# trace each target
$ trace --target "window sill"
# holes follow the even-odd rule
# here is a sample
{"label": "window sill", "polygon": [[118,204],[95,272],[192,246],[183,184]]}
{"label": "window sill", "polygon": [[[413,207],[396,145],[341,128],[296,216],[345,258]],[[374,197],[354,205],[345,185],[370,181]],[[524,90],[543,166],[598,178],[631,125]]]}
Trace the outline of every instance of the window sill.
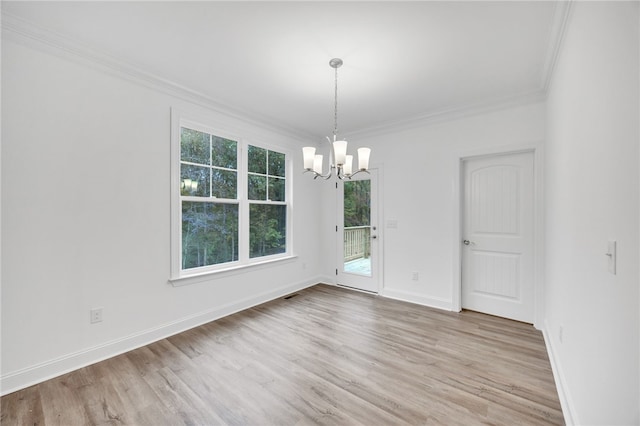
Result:
{"label": "window sill", "polygon": [[177,287],[205,282],[240,274],[252,270],[257,270],[279,263],[286,263],[294,261],[299,256],[295,255],[290,255],[288,256],[275,258],[249,264],[239,265],[222,269],[200,273],[181,276],[182,277],[170,278],[168,281],[172,286]]}

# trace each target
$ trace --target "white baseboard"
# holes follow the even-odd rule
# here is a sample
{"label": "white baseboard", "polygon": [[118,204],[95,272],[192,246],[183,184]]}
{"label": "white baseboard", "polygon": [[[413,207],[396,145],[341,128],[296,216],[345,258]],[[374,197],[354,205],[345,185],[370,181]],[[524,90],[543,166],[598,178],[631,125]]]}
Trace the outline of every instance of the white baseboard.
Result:
{"label": "white baseboard", "polygon": [[543,324],[542,332],[544,339],[553,374],[565,422],[566,426],[571,426],[579,424],[575,411],[562,370],[561,365],[558,360],[552,341],[550,337],[548,322],[545,320]]}
{"label": "white baseboard", "polygon": [[335,276],[331,277],[333,276],[324,275],[326,276],[318,276],[317,278],[319,283],[335,286],[337,285]]}
{"label": "white baseboard", "polygon": [[266,292],[202,312],[185,317],[178,320],[136,333],[35,365],[0,376],[0,395],[5,395],[98,362],[149,344],[212,321],[306,288],[323,281],[323,277],[315,277],[308,280],[276,288]]}
{"label": "white baseboard", "polygon": [[408,302],[445,310],[452,311],[453,309],[452,301],[449,299],[434,297],[430,297],[415,293],[402,290],[397,290],[385,288],[380,293],[381,296],[394,299]]}

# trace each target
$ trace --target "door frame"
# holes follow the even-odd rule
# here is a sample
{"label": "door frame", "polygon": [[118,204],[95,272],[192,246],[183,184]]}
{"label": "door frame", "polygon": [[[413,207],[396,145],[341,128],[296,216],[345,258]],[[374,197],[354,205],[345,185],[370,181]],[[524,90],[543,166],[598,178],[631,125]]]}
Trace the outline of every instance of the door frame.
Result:
{"label": "door frame", "polygon": [[452,311],[460,312],[462,308],[462,251],[461,244],[463,236],[464,180],[463,176],[464,170],[464,161],[476,158],[525,153],[532,153],[534,162],[533,169],[533,210],[533,250],[534,320],[533,324],[536,329],[544,329],[544,243],[543,202],[544,198],[543,189],[543,163],[544,159],[542,141],[521,145],[487,148],[457,152],[454,161],[453,233],[454,241],[452,241],[453,251],[453,263]]}
{"label": "door frame", "polygon": [[[341,260],[336,255],[336,274],[333,281],[334,285],[351,290],[364,292],[370,294],[380,295],[384,288],[384,226],[383,207],[384,203],[383,196],[383,168],[381,164],[377,164],[368,169],[375,172],[377,181],[376,188],[376,193],[377,201],[376,212],[378,220],[377,228],[376,232],[377,238],[376,244],[378,245],[377,254],[374,258],[375,265],[374,272],[377,268],[377,277],[371,277],[376,280],[377,289],[374,293],[346,285],[338,284],[338,268],[342,268]],[[338,215],[343,215],[344,211],[340,211],[338,207],[342,205],[338,199],[340,194],[336,183],[335,201],[336,221],[335,247],[337,252],[340,251],[336,248],[343,243],[343,235],[339,234],[337,224],[339,220]]]}

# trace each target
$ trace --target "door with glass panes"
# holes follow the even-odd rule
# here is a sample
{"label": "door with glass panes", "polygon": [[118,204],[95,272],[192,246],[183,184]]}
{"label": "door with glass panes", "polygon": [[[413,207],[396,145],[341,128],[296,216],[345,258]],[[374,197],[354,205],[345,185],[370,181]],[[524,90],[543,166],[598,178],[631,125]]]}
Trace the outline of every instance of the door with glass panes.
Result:
{"label": "door with glass panes", "polygon": [[379,293],[379,254],[380,232],[378,225],[377,203],[378,199],[378,170],[372,169],[369,174],[361,173],[349,180],[340,181],[337,185],[338,212],[337,237],[337,251],[338,255],[336,272],[338,285],[376,293]]}

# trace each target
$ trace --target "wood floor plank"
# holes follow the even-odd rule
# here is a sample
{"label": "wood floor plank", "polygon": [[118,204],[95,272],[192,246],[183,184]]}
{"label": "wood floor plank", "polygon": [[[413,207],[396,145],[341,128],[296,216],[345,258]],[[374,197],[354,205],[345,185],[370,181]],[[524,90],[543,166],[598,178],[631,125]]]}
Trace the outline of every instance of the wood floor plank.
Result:
{"label": "wood floor plank", "polygon": [[277,299],[1,398],[0,425],[310,425],[477,425],[558,425],[564,422],[542,334],[530,325],[473,312],[452,313],[325,285],[317,285],[289,298]]}
{"label": "wood floor plank", "polygon": [[[50,425],[56,425],[63,426],[73,424],[89,424],[90,420],[83,402],[77,392],[72,388],[69,380],[73,373],[44,382],[39,386],[40,398],[42,406],[43,418],[39,423]],[[69,407],[75,407],[71,411]]]}
{"label": "wood floor plank", "polygon": [[0,411],[0,424],[13,425],[23,425],[32,424],[30,419],[41,419],[45,416],[42,410],[42,406],[40,392],[39,388],[33,386],[22,390],[18,391],[1,398]]}

